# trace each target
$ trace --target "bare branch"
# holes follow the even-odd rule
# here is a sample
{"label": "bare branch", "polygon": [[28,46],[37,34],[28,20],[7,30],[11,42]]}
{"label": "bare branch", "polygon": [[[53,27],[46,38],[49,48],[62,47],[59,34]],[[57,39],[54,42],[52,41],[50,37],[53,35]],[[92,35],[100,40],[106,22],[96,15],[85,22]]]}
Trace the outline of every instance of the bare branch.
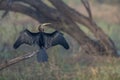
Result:
{"label": "bare branch", "polygon": [[19,62],[27,59],[30,58],[35,55],[38,51],[33,51],[35,52],[24,54],[26,55],[20,56],[15,58],[5,62],[6,63],[0,64],[0,71],[10,66]]}
{"label": "bare branch", "polygon": [[83,4],[86,9],[86,10],[88,13],[90,20],[92,20],[92,15],[90,5],[88,1],[89,0],[81,0]]}
{"label": "bare branch", "polygon": [[87,9],[89,10],[87,10],[89,13],[89,17],[90,15],[91,19],[85,16],[80,13],[79,13],[75,10],[67,5],[61,0],[49,0],[53,5],[54,6],[62,13],[66,16],[67,16],[67,18],[77,22],[85,26],[86,27],[93,33],[97,40],[100,40],[101,45],[103,45],[106,51],[106,53],[113,54],[115,53],[117,56],[116,52],[115,45],[112,44],[111,40],[109,40],[109,38],[99,26],[92,20],[92,16],[91,11],[89,5],[89,3],[85,3],[86,7],[89,7]]}
{"label": "bare branch", "polygon": [[7,0],[7,7],[8,7],[4,13],[3,12],[2,18],[3,18],[9,13],[11,6],[13,2],[13,0]]}
{"label": "bare branch", "polygon": [[[14,5],[13,3],[10,10],[12,11],[21,13],[31,17],[40,22],[46,21],[50,19],[45,18],[42,14],[38,14],[40,13],[35,10],[29,7],[18,3],[14,3]],[[3,1],[0,6],[0,10],[4,10],[8,9],[7,4],[5,1]]]}
{"label": "bare branch", "polygon": [[[53,13],[55,14],[59,14],[56,9],[50,7],[46,5],[43,1],[39,0],[33,1],[35,0],[20,0],[23,2],[35,8],[39,13],[43,14],[43,16],[45,16],[49,19],[53,20],[54,22],[56,20],[57,22],[57,17],[54,16]],[[43,10],[43,8],[44,8],[44,9]],[[49,13],[49,14],[48,15],[48,13]]]}

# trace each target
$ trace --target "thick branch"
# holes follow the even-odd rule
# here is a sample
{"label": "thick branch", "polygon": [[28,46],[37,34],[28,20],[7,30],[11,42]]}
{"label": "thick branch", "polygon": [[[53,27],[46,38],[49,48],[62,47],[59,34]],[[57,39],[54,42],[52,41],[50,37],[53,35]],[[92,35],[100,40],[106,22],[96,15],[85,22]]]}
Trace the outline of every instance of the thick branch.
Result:
{"label": "thick branch", "polygon": [[30,58],[35,55],[38,51],[33,51],[35,52],[24,54],[26,55],[20,56],[15,58],[10,60],[11,61],[6,61],[5,63],[1,64],[0,65],[0,71],[6,68],[7,67],[8,67],[19,62],[27,59]]}
{"label": "thick branch", "polygon": [[3,18],[9,13],[11,6],[13,2],[13,0],[7,0],[7,7],[8,7],[4,13],[3,12],[2,18]]}
{"label": "thick branch", "polygon": [[[40,11],[38,12],[44,15],[42,16],[45,16],[50,19],[55,21],[56,20],[58,19],[53,15],[56,14],[57,13],[56,9],[52,8],[51,8],[45,4],[40,0],[35,0],[37,1],[31,0],[17,0],[15,1],[20,1],[29,5],[33,7],[38,11]],[[49,14],[48,15],[48,13],[49,13]],[[54,13],[55,14],[53,14],[53,13]]]}
{"label": "thick branch", "polygon": [[67,18],[71,18],[71,20],[73,20],[83,25],[89,29],[94,35],[96,38],[96,39],[100,41],[101,45],[103,45],[103,46],[105,49],[107,54],[116,55],[117,52],[116,51],[115,45],[114,45],[112,41],[111,43],[112,39],[111,41],[110,39],[104,32],[101,28],[99,28],[95,22],[90,20],[89,18],[85,16],[80,13],[79,13],[65,4],[62,0],[49,0],[57,9],[65,15],[69,17]]}
{"label": "thick branch", "polygon": [[[52,20],[48,18],[47,18],[41,13],[40,13],[36,10],[30,7],[26,6],[22,4],[16,3],[12,4],[12,5],[10,9],[11,11],[18,12],[24,14],[33,18],[39,22],[44,22],[47,21],[45,22],[49,21],[48,22]],[[0,5],[0,10],[7,10],[8,9],[7,5],[6,0],[4,0]]]}

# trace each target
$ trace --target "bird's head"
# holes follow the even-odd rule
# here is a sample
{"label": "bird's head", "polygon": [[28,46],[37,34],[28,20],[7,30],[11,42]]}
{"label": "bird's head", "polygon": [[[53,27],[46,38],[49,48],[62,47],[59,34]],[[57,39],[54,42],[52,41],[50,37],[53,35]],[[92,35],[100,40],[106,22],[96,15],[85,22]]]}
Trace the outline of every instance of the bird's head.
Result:
{"label": "bird's head", "polygon": [[52,23],[42,23],[44,24],[40,24],[38,28],[38,29],[40,32],[44,32],[44,26],[46,26]]}

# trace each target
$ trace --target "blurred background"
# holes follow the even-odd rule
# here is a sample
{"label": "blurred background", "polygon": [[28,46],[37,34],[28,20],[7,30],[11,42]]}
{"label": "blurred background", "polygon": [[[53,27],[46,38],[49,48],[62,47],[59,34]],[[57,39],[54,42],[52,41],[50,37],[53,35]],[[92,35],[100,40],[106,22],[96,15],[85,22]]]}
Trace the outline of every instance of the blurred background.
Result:
{"label": "blurred background", "polygon": [[[53,47],[47,50],[49,57],[49,61],[45,63],[38,63],[35,56],[31,58],[11,66],[1,71],[0,72],[0,80],[120,80],[120,59],[118,58],[102,56],[92,55],[82,54],[80,46],[73,38],[68,35],[64,33],[64,35],[70,46],[70,50],[65,50],[63,47],[59,46]],[[9,60],[18,56],[23,55],[27,53],[38,49],[36,48],[31,46],[25,45],[23,45],[19,48],[17,50],[13,49],[13,45],[18,36],[21,31],[27,28],[28,29],[33,32],[38,32],[37,28],[39,24],[38,22],[27,16],[22,14],[10,12],[4,19],[0,18],[0,64],[6,62],[4,61]],[[107,35],[109,35],[114,42],[117,48],[119,54],[120,46],[120,35],[119,37],[120,31],[120,0],[90,0],[90,4],[92,12],[94,19],[99,26],[104,30]],[[64,0],[65,3],[79,12],[83,12],[82,13],[87,15],[87,14],[83,5],[84,4],[81,4],[80,0]],[[55,30],[50,28],[45,28],[45,32],[52,32]],[[92,36],[88,30],[84,28],[81,29],[86,32],[88,36]],[[0,11],[0,17],[3,13],[3,11]]]}

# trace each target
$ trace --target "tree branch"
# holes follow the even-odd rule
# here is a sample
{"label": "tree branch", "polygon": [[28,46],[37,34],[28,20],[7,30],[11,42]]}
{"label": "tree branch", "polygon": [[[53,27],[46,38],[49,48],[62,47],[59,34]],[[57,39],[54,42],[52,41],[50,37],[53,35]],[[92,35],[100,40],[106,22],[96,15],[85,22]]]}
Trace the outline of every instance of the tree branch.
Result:
{"label": "tree branch", "polygon": [[11,6],[13,2],[13,0],[7,0],[7,8],[3,14],[2,17],[3,18],[9,13]]}
{"label": "tree branch", "polygon": [[[45,22],[49,21],[48,22],[52,20],[48,18],[47,18],[41,13],[40,13],[36,10],[28,6],[21,4],[17,3],[13,3],[15,4],[12,4],[10,10],[16,12],[18,12],[24,14],[33,18],[39,22],[44,22],[47,21]],[[0,5],[0,10],[7,10],[8,9],[6,0],[4,0]]]}
{"label": "tree branch", "polygon": [[24,54],[26,55],[20,56],[15,58],[5,62],[6,63],[0,64],[0,71],[6,68],[7,67],[8,67],[19,62],[30,58],[35,55],[38,51],[33,51],[35,52]]}
{"label": "tree branch", "polygon": [[86,9],[86,10],[88,13],[90,19],[92,22],[92,15],[90,5],[88,1],[89,0],[81,0]]}
{"label": "tree branch", "polygon": [[104,46],[104,47],[106,51],[106,53],[110,54],[111,55],[117,55],[116,49],[114,44],[111,44],[114,42],[111,42],[110,38],[105,34],[103,30],[99,27],[98,26],[94,21],[90,21],[90,19],[89,18],[85,16],[80,13],[79,13],[67,5],[61,0],[49,0],[56,8],[70,19],[75,21],[85,26],[86,27],[93,33],[97,40],[99,40],[102,46]]}
{"label": "tree branch", "polygon": [[[35,8],[37,12],[41,14],[39,15],[43,14],[41,15],[44,16],[48,19],[50,20],[57,21],[57,18],[53,15],[55,14],[58,13],[57,10],[51,7],[50,7],[43,3],[43,1],[39,0],[33,1],[35,0],[14,0],[14,2],[20,3],[18,2],[24,3],[34,8],[34,10]],[[44,9],[43,10],[43,8],[44,8]],[[49,14],[48,15],[48,13],[49,13]],[[54,14],[53,14],[53,13],[54,13]]]}

